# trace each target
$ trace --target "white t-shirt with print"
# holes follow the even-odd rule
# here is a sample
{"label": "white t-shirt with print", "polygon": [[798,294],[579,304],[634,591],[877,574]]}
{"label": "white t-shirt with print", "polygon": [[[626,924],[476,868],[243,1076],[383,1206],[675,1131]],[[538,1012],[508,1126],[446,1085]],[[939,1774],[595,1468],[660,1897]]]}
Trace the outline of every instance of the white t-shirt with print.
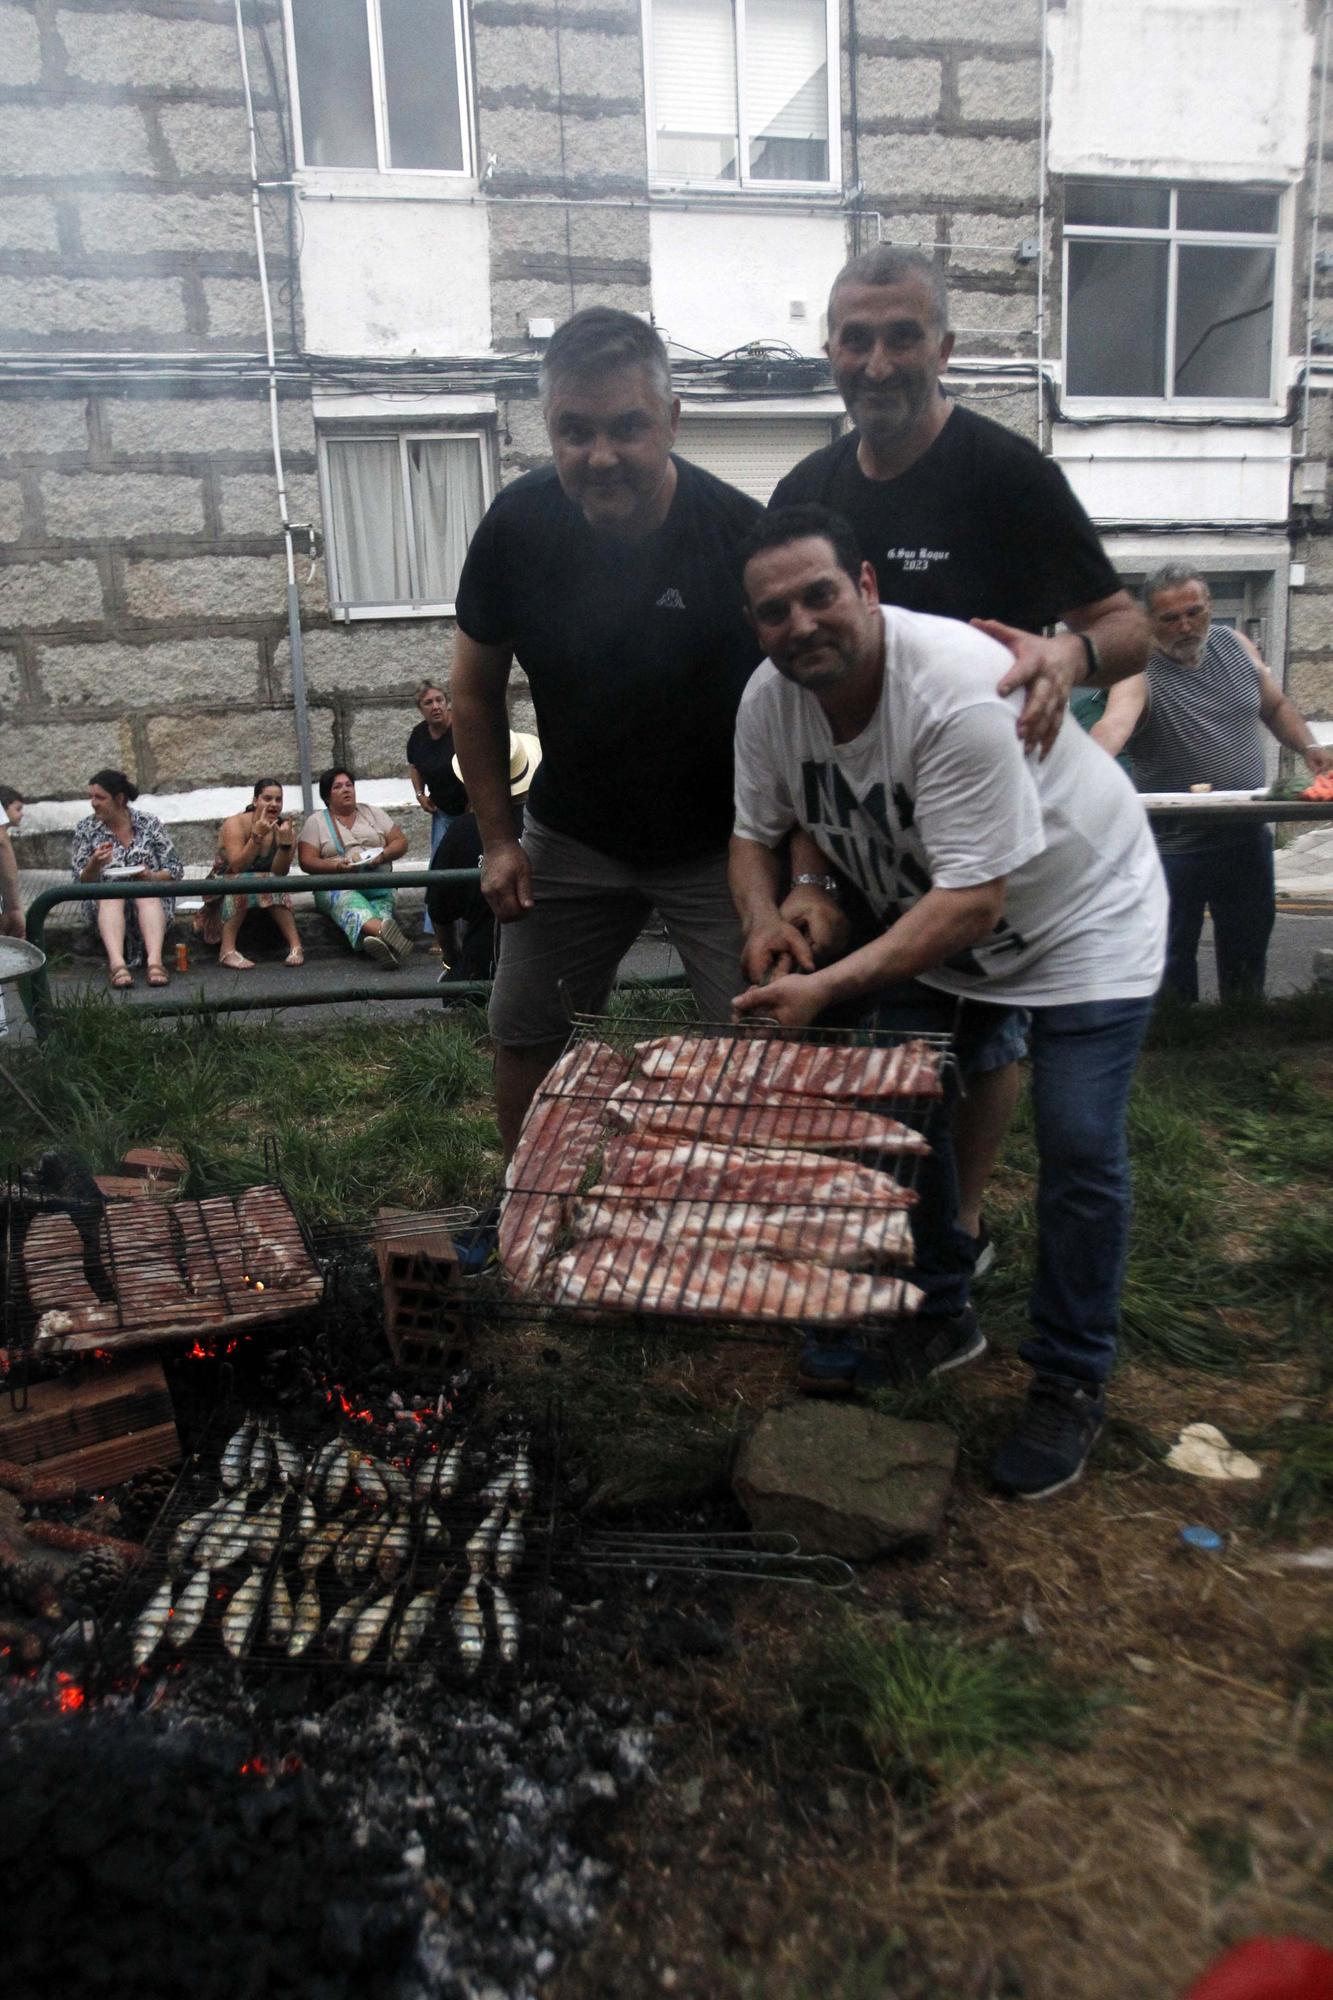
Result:
{"label": "white t-shirt with print", "polygon": [[886,648],[885,682],[874,715],[858,737],[837,745],[816,697],[782,677],[769,660],[756,670],[741,699],[736,732],[736,833],[772,849],[798,823],[861,888],[886,927],[931,888],[964,889],[1007,877],[1003,915],[995,930],[971,949],[918,976],[945,992],[1015,1005],[1047,1006],[1152,995],[1160,983],[1164,959],[1167,891],[1145,811],[1125,772],[1067,715],[1048,759],[1025,754],[1015,730],[1022,694],[1001,698],[994,691],[1012,658],[1003,646],[960,622],[883,606]]}

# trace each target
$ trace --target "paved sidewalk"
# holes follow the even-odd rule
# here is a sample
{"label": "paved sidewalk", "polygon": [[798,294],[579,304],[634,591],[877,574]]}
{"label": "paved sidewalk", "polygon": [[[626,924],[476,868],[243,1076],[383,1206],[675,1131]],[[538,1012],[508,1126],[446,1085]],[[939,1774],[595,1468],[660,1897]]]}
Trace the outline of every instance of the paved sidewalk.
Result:
{"label": "paved sidewalk", "polygon": [[1275,858],[1278,897],[1302,900],[1333,902],[1333,825],[1313,827],[1279,850]]}

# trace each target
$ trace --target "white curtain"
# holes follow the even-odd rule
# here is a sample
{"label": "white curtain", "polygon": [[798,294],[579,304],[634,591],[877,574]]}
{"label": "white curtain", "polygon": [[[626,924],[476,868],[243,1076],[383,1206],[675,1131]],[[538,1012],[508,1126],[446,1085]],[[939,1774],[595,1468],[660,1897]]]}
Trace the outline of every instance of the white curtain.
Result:
{"label": "white curtain", "polygon": [[407,457],[413,516],[418,598],[428,603],[454,603],[465,552],[483,513],[480,456],[476,439],[415,439],[408,440]]}
{"label": "white curtain", "polygon": [[411,602],[411,577],[398,439],[331,439],[328,444],[328,465],[338,602],[351,605]]}

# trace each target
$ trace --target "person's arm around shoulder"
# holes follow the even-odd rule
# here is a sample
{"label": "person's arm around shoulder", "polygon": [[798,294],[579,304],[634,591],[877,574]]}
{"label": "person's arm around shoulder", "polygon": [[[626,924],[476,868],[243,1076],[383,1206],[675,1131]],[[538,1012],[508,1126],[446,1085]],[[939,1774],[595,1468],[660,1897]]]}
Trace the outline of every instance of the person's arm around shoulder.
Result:
{"label": "person's arm around shoulder", "polygon": [[[1082,685],[1111,688],[1123,679],[1142,672],[1151,647],[1151,633],[1145,613],[1126,590],[1120,589],[1104,598],[1067,609],[1061,617],[1068,630],[1048,637],[1027,633],[992,619],[973,619],[972,625],[1009,648],[1015,659],[997,687],[1002,696],[1024,686],[1028,690],[1017,728],[1024,745],[1044,758],[1052,748],[1062,724],[1072,687]],[[1090,640],[1096,661],[1095,669],[1083,636]]]}
{"label": "person's arm around shoulder", "polygon": [[458,630],[451,676],[454,737],[460,769],[483,844],[481,888],[498,922],[518,921],[533,908],[531,868],[514,831],[509,786],[509,727],[505,695],[514,652],[507,643],[483,644]]}
{"label": "person's arm around shoulder", "polygon": [[1149,699],[1149,685],[1146,674],[1140,673],[1116,683],[1109,691],[1103,715],[1089,731],[1089,736],[1113,757],[1119,756],[1126,747],[1147,710]]}
{"label": "person's arm around shoulder", "polygon": [[1319,745],[1294,702],[1287,696],[1253,644],[1246,636],[1237,632],[1236,636],[1252,658],[1259,673],[1261,718],[1278,742],[1302,755],[1312,776],[1333,769],[1333,745]]}
{"label": "person's arm around shoulder", "polygon": [[0,829],[0,935],[23,939],[26,934],[25,918],[23,913],[17,861],[7,829]]}

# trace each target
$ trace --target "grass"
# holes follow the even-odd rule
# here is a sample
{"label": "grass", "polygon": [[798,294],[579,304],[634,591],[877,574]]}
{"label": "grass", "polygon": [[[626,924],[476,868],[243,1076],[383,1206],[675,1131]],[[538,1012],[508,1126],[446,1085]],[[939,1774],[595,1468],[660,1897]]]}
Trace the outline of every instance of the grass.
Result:
{"label": "grass", "polygon": [[1302,1748],[1311,1754],[1333,1760],[1333,1632],[1311,1638],[1303,1650],[1300,1662],[1302,1690],[1306,1704],[1306,1720],[1302,1738]]}
{"label": "grass", "polygon": [[816,1725],[833,1740],[853,1746],[878,1774],[909,1798],[926,1798],[969,1771],[991,1771],[1012,1756],[1082,1747],[1107,1696],[1085,1691],[1052,1674],[1041,1661],[1011,1645],[968,1646],[924,1626],[864,1619],[848,1613],[831,1636],[816,1645],[803,1676],[803,1691]]}

